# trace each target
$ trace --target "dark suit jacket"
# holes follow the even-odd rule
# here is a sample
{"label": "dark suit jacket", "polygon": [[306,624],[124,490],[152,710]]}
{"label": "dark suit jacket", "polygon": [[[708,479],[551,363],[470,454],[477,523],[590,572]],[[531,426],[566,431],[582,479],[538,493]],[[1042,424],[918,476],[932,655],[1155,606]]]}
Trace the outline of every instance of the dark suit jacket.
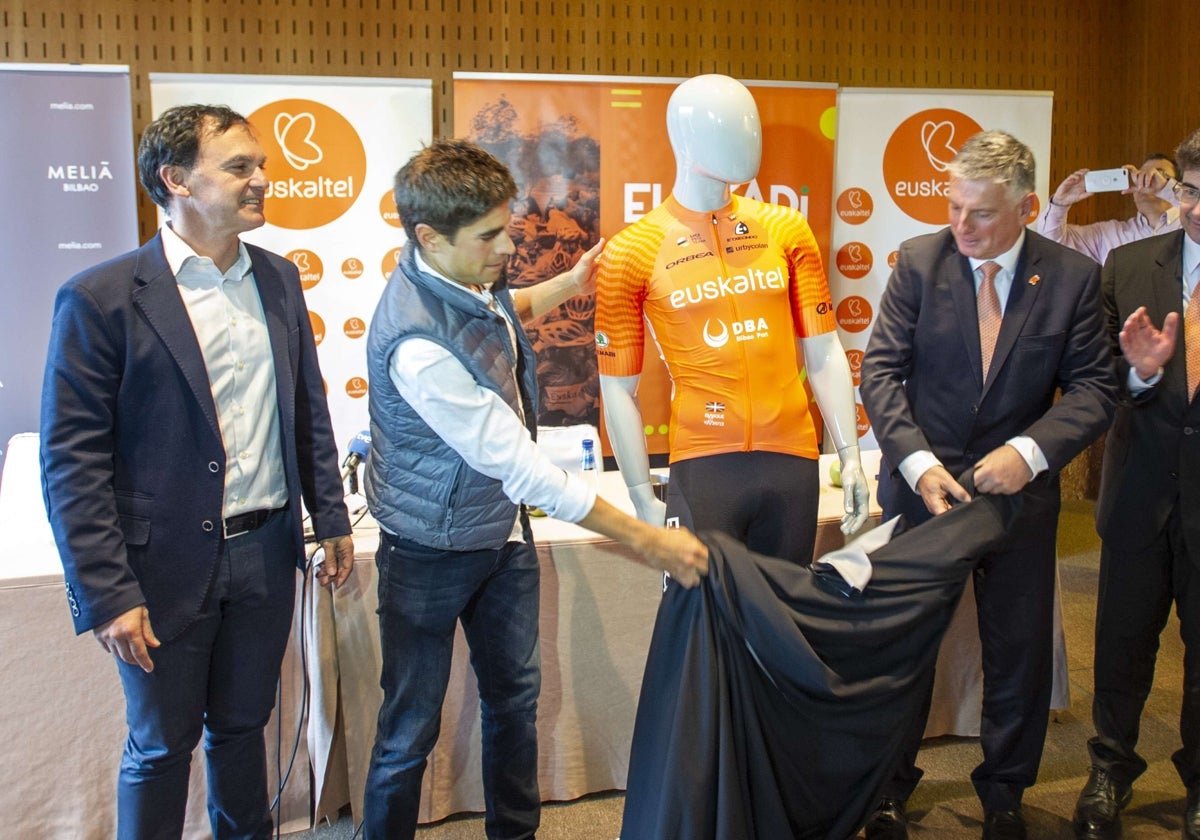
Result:
{"label": "dark suit jacket", "polygon": [[[94,628],[139,605],[146,603],[157,638],[167,641],[186,628],[202,605],[217,566],[222,542],[222,508],[226,459],[205,362],[158,235],[143,247],[77,275],[61,287],[56,300],[41,406],[41,456],[45,502],[65,571],[67,595],[77,633]],[[295,525],[296,563],[303,567],[305,558],[299,511],[301,498],[311,512],[317,537],[327,538],[351,533],[330,421],[310,323],[296,269],[289,260],[248,245],[273,351],[285,475]]]}
{"label": "dark suit jacket", "polygon": [[1032,484],[1030,497],[1040,495],[1057,505],[1057,473],[1109,425],[1116,395],[1115,375],[1100,316],[1099,268],[1092,260],[1027,230],[986,383],[981,380],[981,360],[974,282],[968,259],[959,253],[949,228],[903,242],[863,360],[860,393],[883,454],[879,498],[887,516],[902,512],[919,522],[929,514],[896,469],[902,460],[917,450],[931,450],[955,476],[1013,436],[1028,435],[1040,446],[1050,470]]}
{"label": "dark suit jacket", "polygon": [[[1133,399],[1127,387],[1129,366],[1123,359],[1117,337],[1126,318],[1143,304],[1155,326],[1161,328],[1168,312],[1182,313],[1182,253],[1184,232],[1178,231],[1129,244],[1111,252],[1102,272],[1102,290],[1107,328],[1120,383],[1120,398],[1113,426],[1107,437],[1100,495],[1096,510],[1097,531],[1105,542],[1123,551],[1137,551],[1148,545],[1162,530],[1173,507],[1180,503],[1185,511],[1195,511],[1200,499],[1200,401],[1187,398],[1184,329],[1180,322],[1175,353],[1165,366],[1163,378],[1152,388]],[[1200,516],[1182,516],[1185,540],[1192,562],[1200,562]]]}

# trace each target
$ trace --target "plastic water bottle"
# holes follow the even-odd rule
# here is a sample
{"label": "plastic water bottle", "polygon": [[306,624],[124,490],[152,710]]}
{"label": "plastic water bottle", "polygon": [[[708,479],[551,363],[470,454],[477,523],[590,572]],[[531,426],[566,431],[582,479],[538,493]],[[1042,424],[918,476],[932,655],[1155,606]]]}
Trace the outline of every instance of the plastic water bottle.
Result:
{"label": "plastic water bottle", "polygon": [[598,484],[598,476],[594,443],[593,439],[584,439],[582,442],[582,449],[580,459],[580,469],[582,477],[594,490]]}

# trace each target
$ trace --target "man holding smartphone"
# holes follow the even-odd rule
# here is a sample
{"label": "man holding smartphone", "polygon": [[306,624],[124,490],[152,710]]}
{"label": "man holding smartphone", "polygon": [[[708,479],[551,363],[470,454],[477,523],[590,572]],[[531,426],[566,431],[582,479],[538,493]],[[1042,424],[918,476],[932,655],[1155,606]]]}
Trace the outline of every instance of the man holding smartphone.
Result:
{"label": "man holding smartphone", "polygon": [[[1089,177],[1100,173],[1081,168],[1065,178],[1051,197],[1040,224],[1040,232],[1048,238],[1086,255],[1103,265],[1110,250],[1118,246],[1179,229],[1179,212],[1173,191],[1178,173],[1174,161],[1165,154],[1154,153],[1148,156],[1140,168],[1127,164],[1122,168],[1129,173],[1127,185],[1108,186],[1103,179],[1089,186]],[[1106,220],[1087,225],[1067,224],[1068,207],[1100,191],[1116,190],[1133,196],[1137,212],[1132,218],[1121,220]]]}

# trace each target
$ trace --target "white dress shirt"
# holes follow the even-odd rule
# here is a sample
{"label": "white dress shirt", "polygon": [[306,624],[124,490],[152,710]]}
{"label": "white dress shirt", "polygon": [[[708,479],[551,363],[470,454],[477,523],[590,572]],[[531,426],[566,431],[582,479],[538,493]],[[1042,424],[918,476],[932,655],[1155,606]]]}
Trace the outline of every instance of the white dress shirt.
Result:
{"label": "white dress shirt", "polygon": [[[980,268],[985,262],[996,262],[1001,268],[992,280],[1000,303],[1002,316],[1006,310],[1008,298],[1012,288],[1016,267],[1025,238],[1025,232],[1023,228],[1016,242],[1009,250],[990,260],[969,258],[974,278],[975,291],[978,292],[982,279]],[[918,450],[905,457],[897,467],[912,490],[916,493],[918,479],[930,468],[943,465],[930,450]],[[1005,441],[1020,454],[1034,476],[1048,469],[1048,463],[1043,452],[1033,439],[1027,436],[1017,436]]]}
{"label": "white dress shirt", "polygon": [[[536,445],[522,419],[497,393],[480,385],[456,357],[438,343],[413,336],[399,342],[389,362],[390,377],[402,398],[471,468],[502,483],[504,492],[514,503],[535,506],[558,519],[576,523],[585,517],[595,504],[596,492],[586,482],[554,465]],[[507,321],[515,353],[515,326],[487,288],[480,291],[449,280],[430,267],[417,252],[416,261],[419,270],[474,295]],[[516,516],[510,541],[524,541]]]}
{"label": "white dress shirt", "polygon": [[200,256],[167,224],[162,229],[163,248],[200,346],[208,375],[226,455],[223,518],[250,511],[283,507],[287,501],[275,374],[271,347],[264,314],[247,249],[240,242],[238,259],[225,273],[220,272],[210,258]]}

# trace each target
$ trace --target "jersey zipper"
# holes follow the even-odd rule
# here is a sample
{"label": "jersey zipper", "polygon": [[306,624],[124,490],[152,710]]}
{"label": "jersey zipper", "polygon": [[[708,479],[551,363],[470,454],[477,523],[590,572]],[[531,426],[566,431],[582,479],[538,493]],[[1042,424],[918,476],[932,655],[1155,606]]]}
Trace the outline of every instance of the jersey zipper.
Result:
{"label": "jersey zipper", "polygon": [[[743,400],[744,436],[743,451],[752,451],[753,439],[753,403],[751,391],[748,381],[743,391]],[[724,258],[723,235],[718,214],[713,213],[711,217],[714,238],[713,251],[717,255],[722,277],[728,278],[729,267]],[[741,358],[743,372],[750,369],[743,342],[739,341],[733,333],[733,323],[740,320],[736,296],[729,295],[729,307],[733,320],[727,327],[730,331],[731,339],[736,343],[738,352]],[[731,222],[734,216],[730,216]]]}

